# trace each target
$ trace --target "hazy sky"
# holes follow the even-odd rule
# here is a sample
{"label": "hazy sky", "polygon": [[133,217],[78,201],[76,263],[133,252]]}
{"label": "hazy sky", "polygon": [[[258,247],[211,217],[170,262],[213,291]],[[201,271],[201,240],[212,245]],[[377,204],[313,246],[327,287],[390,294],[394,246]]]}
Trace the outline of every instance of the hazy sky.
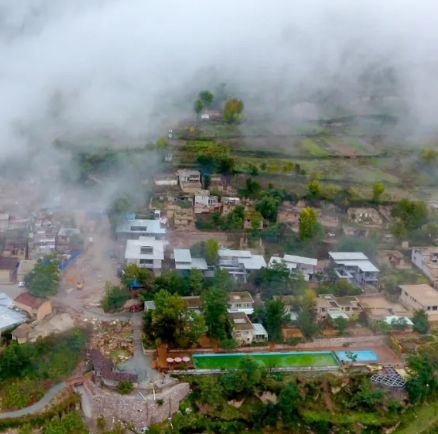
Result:
{"label": "hazy sky", "polygon": [[50,143],[56,136],[112,129],[137,137],[159,136],[175,111],[191,111],[191,99],[200,89],[226,82],[230,89],[254,104],[253,108],[280,111],[286,120],[295,103],[308,100],[318,92],[341,92],[341,100],[349,104],[358,96],[363,96],[363,83],[358,82],[364,70],[377,71],[390,67],[396,68],[397,94],[406,96],[411,114],[426,121],[438,122],[436,95],[438,90],[435,54],[438,34],[436,1],[354,0],[313,0],[302,2],[287,0],[213,0],[167,1],[129,0],[0,0],[0,93],[4,102],[0,105],[0,151],[3,155]]}

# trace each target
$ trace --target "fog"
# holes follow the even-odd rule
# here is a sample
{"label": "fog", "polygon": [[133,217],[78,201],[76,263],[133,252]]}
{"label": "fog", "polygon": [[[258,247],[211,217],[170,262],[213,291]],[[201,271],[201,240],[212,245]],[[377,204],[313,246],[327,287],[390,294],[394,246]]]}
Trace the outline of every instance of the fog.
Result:
{"label": "fog", "polygon": [[221,82],[227,83],[228,93],[243,98],[248,112],[254,116],[276,115],[280,121],[290,122],[292,118],[309,115],[300,111],[300,102],[315,104],[318,118],[333,114],[340,106],[351,112],[364,113],[363,102],[372,97],[385,97],[387,102],[395,101],[413,129],[420,131],[423,126],[435,128],[438,118],[436,97],[438,89],[437,67],[434,53],[438,36],[436,21],[437,4],[433,1],[384,1],[318,0],[298,2],[272,0],[168,1],[154,2],[138,0],[0,0],[0,93],[4,102],[0,105],[0,156],[5,157],[36,150],[49,150],[54,138],[75,139],[105,135],[118,137],[121,143],[143,143],[165,133],[169,124],[184,116],[191,115],[193,98],[203,88],[214,88]]}

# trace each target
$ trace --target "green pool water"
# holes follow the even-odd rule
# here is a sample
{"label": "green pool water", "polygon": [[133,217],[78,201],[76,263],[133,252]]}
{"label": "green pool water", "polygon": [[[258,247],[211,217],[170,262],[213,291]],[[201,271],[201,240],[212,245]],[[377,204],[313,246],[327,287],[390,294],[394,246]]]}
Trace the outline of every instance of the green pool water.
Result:
{"label": "green pool water", "polygon": [[[261,365],[267,367],[303,367],[326,366],[339,366],[332,352],[301,352],[299,353],[257,353],[249,354]],[[229,355],[192,355],[197,369],[232,369],[238,367],[240,359],[247,354],[240,353]]]}

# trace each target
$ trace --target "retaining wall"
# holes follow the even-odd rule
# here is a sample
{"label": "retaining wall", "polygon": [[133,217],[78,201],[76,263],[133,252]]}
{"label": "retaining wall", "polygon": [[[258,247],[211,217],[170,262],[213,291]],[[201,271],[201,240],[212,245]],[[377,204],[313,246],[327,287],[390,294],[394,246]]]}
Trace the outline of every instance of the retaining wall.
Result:
{"label": "retaining wall", "polygon": [[[320,366],[316,367],[278,367],[269,369],[270,372],[311,372],[332,371],[339,370],[341,366]],[[194,369],[192,370],[179,370],[173,374],[178,375],[203,375],[222,374],[232,371],[228,369]]]}

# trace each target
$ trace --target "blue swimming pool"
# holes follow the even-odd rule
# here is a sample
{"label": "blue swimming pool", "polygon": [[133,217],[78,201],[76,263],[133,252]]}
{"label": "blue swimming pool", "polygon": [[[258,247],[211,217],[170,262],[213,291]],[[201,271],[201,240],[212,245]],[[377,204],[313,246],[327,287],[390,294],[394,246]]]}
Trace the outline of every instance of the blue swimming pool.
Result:
{"label": "blue swimming pool", "polygon": [[[367,350],[363,351],[352,351],[350,352],[358,356],[357,357],[356,361],[358,362],[373,361],[377,361],[380,359],[379,358],[374,351],[368,350],[370,351]],[[347,355],[348,351],[339,351],[335,353],[338,358],[338,359],[344,362],[349,362],[352,360],[347,357]]]}

